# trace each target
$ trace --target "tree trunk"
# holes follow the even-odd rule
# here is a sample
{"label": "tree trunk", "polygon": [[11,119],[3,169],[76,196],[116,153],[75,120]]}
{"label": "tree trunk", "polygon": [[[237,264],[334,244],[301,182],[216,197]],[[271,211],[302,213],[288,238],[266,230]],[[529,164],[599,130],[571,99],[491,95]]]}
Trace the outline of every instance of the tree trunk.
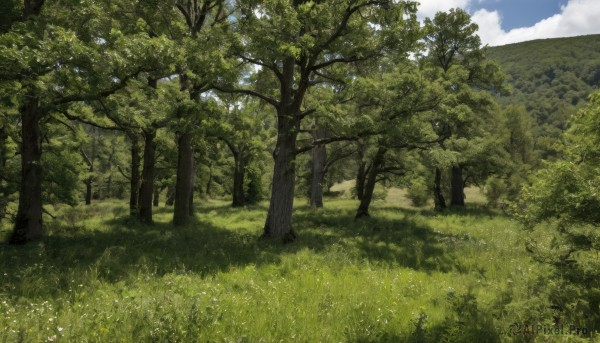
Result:
{"label": "tree trunk", "polygon": [[434,202],[435,210],[437,211],[441,211],[445,209],[446,209],[446,205],[445,200],[442,193],[441,182],[441,171],[440,169],[436,167],[435,169],[434,188]]}
{"label": "tree trunk", "polygon": [[104,198],[112,198],[113,194],[112,187],[112,171],[107,178],[106,189],[106,194]]}
{"label": "tree trunk", "polygon": [[85,196],[85,205],[91,205],[92,195],[93,191],[92,190],[92,177],[89,177],[89,178],[85,180],[86,191]]}
{"label": "tree trunk", "polygon": [[141,148],[140,150],[139,137],[134,133],[130,133],[131,145],[131,166],[130,189],[130,200],[129,204],[131,216],[137,216],[138,214],[139,186],[140,188],[140,164],[141,160],[140,155]]}
{"label": "tree trunk", "polygon": [[[309,204],[313,208],[323,208],[323,190],[325,175],[325,171],[327,160],[327,153],[325,144],[311,148],[311,177],[310,200]],[[325,138],[325,133],[319,129],[314,129],[312,135],[314,140]]]}
{"label": "tree trunk", "polygon": [[206,196],[210,198],[211,188],[213,174],[212,165],[210,164],[208,165],[209,169],[209,173],[207,183],[206,181],[205,192]]}
{"label": "tree trunk", "polygon": [[192,142],[193,137],[191,133],[184,133],[179,135],[178,144],[178,157],[177,176],[175,190],[175,194],[173,224],[177,226],[185,225],[189,221],[190,213],[193,213],[190,204],[192,202],[193,192],[193,184],[194,160]]}
{"label": "tree trunk", "polygon": [[359,143],[358,155],[359,159],[359,166],[357,174],[355,187],[357,199],[361,201],[364,193],[365,184],[367,173],[368,173],[367,166],[364,160],[365,154],[365,147],[363,143]]}
{"label": "tree trunk", "polygon": [[244,152],[240,149],[238,153],[234,154],[235,165],[234,172],[233,194],[232,207],[243,207],[245,204],[245,200],[244,183],[246,164],[246,157],[244,156]]}
{"label": "tree trunk", "polygon": [[366,167],[366,163],[362,162],[360,162],[356,179],[356,183],[355,187],[356,191],[356,196],[358,200],[362,200],[364,193],[365,183],[367,175],[366,175],[368,171]]}
{"label": "tree trunk", "polygon": [[155,162],[156,144],[154,140],[156,136],[156,130],[144,131],[144,144],[143,167],[138,206],[139,208],[139,217],[141,221],[148,223],[152,223],[152,204],[154,192]]}
{"label": "tree trunk", "polygon": [[26,102],[21,109],[21,126],[22,134],[21,157],[21,183],[20,188],[18,210],[13,232],[9,240],[9,244],[22,244],[41,238],[43,234],[42,223],[42,169],[40,164],[42,151],[42,137],[40,123],[43,114],[39,104],[39,98],[31,93]]}
{"label": "tree trunk", "polygon": [[462,172],[462,166],[453,166],[452,169],[451,192],[451,206],[460,206],[464,207],[465,205],[464,184]]}
{"label": "tree trunk", "polygon": [[364,217],[369,217],[369,208],[373,198],[374,190],[377,180],[379,169],[383,161],[384,156],[388,149],[379,148],[375,156],[369,169],[359,207],[356,214],[355,219],[358,219]]}
{"label": "tree trunk", "polygon": [[159,201],[160,191],[159,187],[158,187],[155,185],[154,189],[153,204],[154,207],[158,207],[159,205]]}
{"label": "tree trunk", "polygon": [[293,208],[295,185],[296,153],[296,139],[302,118],[299,114],[303,96],[307,88],[307,83],[301,83],[299,89],[294,93],[294,77],[295,61],[293,57],[286,57],[283,62],[281,82],[280,101],[277,110],[277,130],[278,134],[275,149],[273,153],[274,161],[274,169],[270,202],[268,213],[263,232],[263,237],[269,237],[286,243],[294,241],[296,237],[291,224]]}
{"label": "tree trunk", "polygon": [[88,165],[88,171],[90,175],[84,182],[86,186],[85,205],[91,205],[92,195],[93,197],[93,191],[92,186],[93,188],[94,174],[93,176],[94,170],[94,165],[95,159],[97,152],[97,141],[98,137],[97,137],[95,128],[92,128],[91,137],[92,135],[92,145],[91,156],[88,156],[82,148],[80,149],[82,156],[83,154],[84,159]]}
{"label": "tree trunk", "polygon": [[296,139],[297,135],[296,131],[290,127],[286,128],[285,124],[281,123],[283,116],[279,116],[280,121],[278,137],[274,153],[275,162],[270,203],[267,217],[264,228],[263,237],[268,237],[281,240],[285,243],[294,241],[296,237],[292,229],[291,223],[293,207],[295,182]]}
{"label": "tree trunk", "polygon": [[0,127],[0,224],[4,218],[6,214],[6,210],[8,203],[8,196],[9,196],[7,188],[4,184],[9,181],[4,179],[5,183],[2,179],[6,174],[6,165],[8,158],[7,156],[8,152],[7,144],[8,138],[8,134],[4,125]]}
{"label": "tree trunk", "polygon": [[195,165],[193,159],[193,152],[192,154],[192,169],[190,179],[191,187],[189,200],[188,211],[188,215],[191,217],[195,216],[194,215],[194,198],[195,174],[196,170]]}
{"label": "tree trunk", "polygon": [[166,206],[172,206],[174,205],[175,197],[175,188],[172,184],[167,187],[167,191],[165,203]]}

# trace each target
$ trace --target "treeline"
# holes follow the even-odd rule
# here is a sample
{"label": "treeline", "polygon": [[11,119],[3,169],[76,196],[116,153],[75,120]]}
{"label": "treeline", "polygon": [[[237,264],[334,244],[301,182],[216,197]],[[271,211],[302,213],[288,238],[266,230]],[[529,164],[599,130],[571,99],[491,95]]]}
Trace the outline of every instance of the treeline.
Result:
{"label": "treeline", "polygon": [[433,198],[436,211],[451,206],[464,206],[464,188],[472,184],[485,188],[492,205],[517,195],[527,173],[539,163],[534,146],[534,123],[528,119],[527,108],[511,105],[501,109],[495,98],[507,94],[505,76],[483,47],[468,14],[458,9],[439,14],[420,25],[416,18],[417,5],[413,2],[375,1],[267,1],[181,0],[136,2],[92,0],[82,2],[27,0],[6,2],[0,39],[0,108],[2,112],[0,134],[1,216],[11,218],[15,225],[9,242],[19,244],[43,237],[44,204],[91,202],[95,199],[129,197],[130,214],[151,224],[153,208],[162,193],[174,208],[173,225],[185,225],[194,212],[194,201],[204,196],[231,196],[233,206],[242,206],[267,198],[271,201],[262,235],[286,242],[294,240],[292,209],[295,194],[307,194],[312,206],[323,207],[323,194],[334,181],[356,177],[355,196],[361,201],[355,217],[368,216],[376,184],[404,186],[417,206]]}
{"label": "treeline", "polygon": [[553,158],[557,156],[555,143],[567,127],[569,118],[587,103],[588,96],[600,87],[600,35],[540,40],[489,48],[489,57],[499,63],[508,76],[508,82],[512,88],[511,94],[497,100],[502,105],[522,103],[533,121],[532,130],[536,148],[541,158]]}

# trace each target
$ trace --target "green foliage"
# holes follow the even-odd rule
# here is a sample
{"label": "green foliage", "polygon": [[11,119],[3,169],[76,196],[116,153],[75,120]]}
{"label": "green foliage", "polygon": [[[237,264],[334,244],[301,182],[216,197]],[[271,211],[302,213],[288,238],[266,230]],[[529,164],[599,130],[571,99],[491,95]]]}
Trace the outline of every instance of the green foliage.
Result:
{"label": "green foliage", "polygon": [[530,223],[536,223],[547,219],[559,217],[567,224],[580,223],[598,225],[600,218],[596,209],[600,206],[600,179],[598,179],[598,168],[600,164],[600,156],[597,149],[600,144],[600,134],[597,129],[600,122],[600,94],[596,93],[590,97],[590,104],[573,117],[571,127],[564,135],[561,149],[564,154],[564,160],[549,163],[532,178],[532,185],[524,190],[522,196],[520,204],[525,205],[521,218]]}
{"label": "green foliage", "polygon": [[520,103],[525,105],[525,109],[534,117],[538,125],[532,128],[537,150],[541,152],[543,157],[558,157],[555,143],[566,128],[569,117],[577,112],[585,103],[589,94],[598,88],[600,79],[597,71],[600,64],[600,35],[595,35],[577,37],[541,40],[514,44],[498,47],[489,48],[488,55],[500,64],[502,68],[510,77],[509,81],[513,89],[512,94],[498,99],[503,105]]}
{"label": "green foliage", "polygon": [[249,165],[246,170],[247,176],[245,179],[245,185],[246,202],[252,205],[257,204],[266,198],[267,192],[263,184],[264,183],[263,178],[265,166],[259,162],[254,162]]}
{"label": "green foliage", "polygon": [[598,235],[600,198],[600,179],[598,175],[600,163],[598,148],[600,141],[598,126],[600,115],[600,95],[596,93],[591,96],[589,105],[572,118],[571,126],[562,137],[563,141],[559,149],[563,154],[563,160],[546,163],[544,167],[532,176],[531,185],[525,188],[513,208],[517,216],[532,232],[528,244],[528,249],[536,259],[553,266],[555,275],[560,277],[550,288],[552,293],[549,297],[561,315],[571,320],[584,320],[597,326],[600,322],[600,318],[597,313],[600,306],[600,279],[597,256],[600,249],[600,235]]}
{"label": "green foliage", "polygon": [[498,207],[502,204],[507,192],[507,186],[503,179],[495,177],[492,177],[487,180],[485,184],[484,189],[485,195],[488,201],[488,205],[492,207]]}
{"label": "green foliage", "polygon": [[430,187],[426,178],[422,177],[416,177],[411,179],[409,184],[407,188],[407,196],[415,207],[420,207],[426,205],[429,200],[431,196],[431,192]]}

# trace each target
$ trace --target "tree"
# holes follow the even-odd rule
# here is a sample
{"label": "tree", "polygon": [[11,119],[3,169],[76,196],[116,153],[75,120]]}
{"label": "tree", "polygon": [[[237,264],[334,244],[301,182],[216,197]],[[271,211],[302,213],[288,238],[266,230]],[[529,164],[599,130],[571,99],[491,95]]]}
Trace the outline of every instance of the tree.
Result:
{"label": "tree", "polygon": [[42,223],[42,170],[40,162],[42,155],[42,133],[41,120],[54,112],[61,113],[72,103],[103,98],[124,87],[129,79],[154,66],[161,57],[154,49],[162,39],[141,35],[125,38],[116,27],[107,29],[102,20],[91,21],[91,18],[102,18],[111,12],[101,6],[94,7],[95,15],[77,15],[77,4],[44,4],[44,0],[24,0],[22,23],[13,24],[11,31],[0,37],[0,45],[3,51],[0,60],[0,78],[4,84],[16,81],[22,90],[17,101],[21,119],[21,188],[19,194],[19,207],[10,243],[20,244],[40,238],[43,234]]}
{"label": "tree", "polygon": [[600,225],[600,215],[598,211],[600,207],[600,155],[598,147],[600,146],[600,93],[596,92],[590,96],[590,104],[571,118],[570,127],[562,136],[559,149],[562,159],[547,163],[531,177],[531,185],[524,187],[512,210],[532,233],[526,244],[527,248],[538,261],[552,265],[557,280],[551,294],[551,303],[571,320],[582,320],[581,312],[588,314],[585,319],[595,324],[600,323],[597,310],[600,305],[600,279],[598,257],[600,250],[600,237],[597,230]]}
{"label": "tree", "polygon": [[[271,0],[266,2],[242,1],[238,29],[243,36],[239,48],[235,53],[241,61],[254,64],[270,73],[271,79],[275,80],[276,87],[265,90],[219,87],[224,90],[248,94],[257,97],[276,108],[278,137],[273,155],[275,161],[271,199],[263,235],[287,242],[293,241],[295,237],[291,222],[294,197],[295,165],[297,153],[311,150],[312,147],[297,147],[297,138],[303,119],[315,111],[304,104],[306,94],[317,84],[331,81],[326,71],[333,66],[354,63],[376,56],[391,39],[396,38],[400,46],[404,43],[399,35],[408,33],[416,27],[415,4],[411,2],[371,1],[343,1],[331,2],[291,0]],[[392,33],[398,34],[393,38]]]}
{"label": "tree", "polygon": [[369,208],[372,201],[376,183],[391,178],[405,175],[407,171],[406,166],[401,155],[401,150],[410,150],[420,148],[424,149],[438,141],[435,135],[426,119],[429,112],[437,108],[443,98],[441,90],[436,84],[429,81],[425,74],[412,61],[404,60],[400,65],[392,68],[380,74],[371,75],[359,80],[360,85],[357,89],[357,107],[367,118],[371,123],[363,135],[369,135],[368,139],[362,139],[364,155],[360,158],[364,165],[360,165],[359,177],[360,203],[355,218],[369,217]]}
{"label": "tree", "polygon": [[[448,107],[440,109],[440,116],[434,123],[435,127],[450,139],[469,139],[476,134],[478,124],[484,119],[485,113],[490,111],[494,102],[488,91],[502,90],[503,76],[496,64],[486,59],[485,50],[481,48],[481,40],[476,34],[478,26],[472,22],[468,13],[460,9],[453,9],[448,12],[437,12],[433,20],[427,18],[425,22],[425,28],[428,32],[425,38],[425,42],[428,52],[427,63],[439,67],[442,71],[442,75],[446,80],[447,93],[450,98],[445,101]],[[451,164],[451,206],[464,206],[464,189],[465,185],[463,176],[464,162],[457,160]],[[434,198],[436,209],[441,210],[446,206],[441,190],[442,170],[441,166],[435,166]],[[439,145],[445,151],[452,142]],[[459,150],[455,150],[454,156],[460,157]]]}
{"label": "tree", "polygon": [[234,160],[233,166],[232,207],[244,207],[249,199],[247,190],[248,184],[249,169],[256,159],[264,157],[266,144],[269,140],[268,123],[267,115],[271,114],[265,106],[252,97],[224,94],[219,97],[226,111],[216,111],[207,124],[207,136],[214,136],[226,144]]}
{"label": "tree", "polygon": [[173,224],[177,226],[184,225],[193,214],[193,195],[195,170],[194,153],[194,128],[199,126],[199,114],[191,111],[196,105],[196,110],[203,108],[203,94],[212,88],[212,84],[217,75],[223,77],[225,69],[232,69],[225,61],[224,55],[228,40],[227,35],[228,31],[229,3],[223,0],[177,0],[175,4],[177,9],[185,20],[185,30],[179,36],[174,36],[185,49],[186,63],[178,72],[181,89],[189,94],[188,104],[176,112],[176,119],[182,123],[177,129],[178,163],[174,199],[175,205],[174,209]]}

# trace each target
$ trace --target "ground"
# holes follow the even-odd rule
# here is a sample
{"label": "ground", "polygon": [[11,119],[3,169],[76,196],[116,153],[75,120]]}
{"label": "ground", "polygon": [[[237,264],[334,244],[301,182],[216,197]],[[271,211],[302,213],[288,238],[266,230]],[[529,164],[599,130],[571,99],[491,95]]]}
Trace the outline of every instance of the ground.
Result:
{"label": "ground", "polygon": [[[213,341],[236,342],[332,342],[405,341],[412,342],[445,341],[484,342],[524,340],[529,337],[511,334],[511,324],[521,322],[533,311],[543,312],[544,266],[534,263],[524,248],[523,231],[516,223],[500,213],[485,209],[473,189],[470,203],[465,210],[436,214],[428,208],[411,208],[399,190],[393,190],[386,199],[373,203],[371,218],[355,221],[356,200],[325,198],[325,209],[312,210],[298,199],[293,219],[298,238],[296,242],[284,246],[259,239],[266,212],[266,204],[233,210],[226,201],[204,201],[193,223],[183,228],[174,228],[169,224],[172,208],[160,207],[155,215],[156,225],[144,225],[127,218],[126,204],[121,201],[97,202],[91,206],[61,209],[59,220],[47,223],[48,237],[41,242],[22,247],[0,246],[0,342],[27,341],[118,342],[168,342]],[[542,318],[542,325],[552,325],[550,318]]]}

